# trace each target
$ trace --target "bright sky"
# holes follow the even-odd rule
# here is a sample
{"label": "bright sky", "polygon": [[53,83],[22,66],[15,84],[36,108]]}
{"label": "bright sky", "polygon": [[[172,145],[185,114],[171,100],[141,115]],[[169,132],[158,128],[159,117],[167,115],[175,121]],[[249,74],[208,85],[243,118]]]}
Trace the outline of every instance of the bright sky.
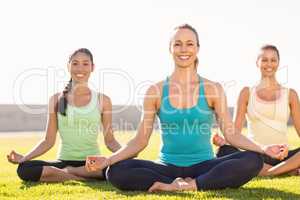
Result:
{"label": "bright sky", "polygon": [[277,45],[281,54],[281,68],[278,73],[278,78],[283,85],[296,89],[300,93],[299,77],[300,37],[300,1],[294,0],[217,0],[152,0],[111,0],[107,1],[93,0],[76,1],[72,0],[49,0],[45,1],[31,0],[21,1],[11,0],[0,2],[0,44],[1,66],[0,103],[46,104],[49,98],[53,93],[62,89],[69,76],[66,70],[66,65],[69,55],[74,50],[81,47],[89,48],[95,56],[96,70],[91,77],[90,86],[101,91],[111,97],[113,104],[139,104],[146,89],[150,84],[166,78],[174,68],[168,49],[170,34],[175,26],[184,23],[188,23],[194,26],[199,32],[201,48],[199,54],[200,64],[198,74],[209,79],[223,83],[228,97],[229,104],[234,106],[240,89],[244,86],[254,85],[260,78],[258,70],[255,65],[256,57],[259,47],[267,42]]}

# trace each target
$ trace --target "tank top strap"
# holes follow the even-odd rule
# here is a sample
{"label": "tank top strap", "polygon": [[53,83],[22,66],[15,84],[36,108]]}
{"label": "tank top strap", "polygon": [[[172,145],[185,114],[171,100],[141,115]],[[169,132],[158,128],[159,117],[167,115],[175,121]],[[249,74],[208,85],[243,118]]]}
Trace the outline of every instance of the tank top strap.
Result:
{"label": "tank top strap", "polygon": [[93,90],[91,90],[92,96],[92,102],[94,105],[99,103],[99,96],[97,92]]}
{"label": "tank top strap", "polygon": [[199,76],[201,75],[198,75],[199,81],[199,99],[205,97],[204,80],[203,82],[203,79]]}
{"label": "tank top strap", "polygon": [[164,82],[163,82],[162,97],[163,101],[165,98],[166,100],[169,95],[169,78],[168,76]]}
{"label": "tank top strap", "polygon": [[198,103],[198,107],[203,108],[201,109],[205,109],[209,111],[210,109],[207,99],[205,92],[205,84],[203,78],[199,75],[198,74],[199,80],[199,90]]}
{"label": "tank top strap", "polygon": [[256,90],[256,86],[251,86],[253,87],[248,87],[249,89],[249,98],[252,98],[255,94]]}
{"label": "tank top strap", "polygon": [[284,88],[282,94],[280,94],[284,96],[282,96],[283,98],[282,99],[286,101],[287,104],[289,104],[289,97],[290,89],[288,88]]}
{"label": "tank top strap", "polygon": [[257,86],[250,86],[252,87],[248,87],[249,91],[248,102],[248,106],[254,105],[251,103],[255,102],[255,87]]}
{"label": "tank top strap", "polygon": [[100,109],[101,107],[101,111],[102,113],[102,108],[101,104],[102,104],[101,98],[101,94],[97,92],[93,92],[95,93],[94,97],[95,95],[95,102],[97,103],[95,103],[98,109],[99,108]]}

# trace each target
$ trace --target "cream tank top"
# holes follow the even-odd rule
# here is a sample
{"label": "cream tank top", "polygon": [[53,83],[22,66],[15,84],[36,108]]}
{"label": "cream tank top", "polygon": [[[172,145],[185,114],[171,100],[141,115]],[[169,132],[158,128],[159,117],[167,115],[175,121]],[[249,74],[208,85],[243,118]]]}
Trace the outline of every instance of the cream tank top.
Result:
{"label": "cream tank top", "polygon": [[256,92],[256,87],[252,87],[250,90],[249,99],[247,109],[248,137],[254,141],[258,143],[263,145],[288,143],[288,136],[287,138],[288,127],[287,125],[290,114],[289,101],[289,88],[282,88],[280,93],[280,97],[274,101],[265,101],[259,98]]}

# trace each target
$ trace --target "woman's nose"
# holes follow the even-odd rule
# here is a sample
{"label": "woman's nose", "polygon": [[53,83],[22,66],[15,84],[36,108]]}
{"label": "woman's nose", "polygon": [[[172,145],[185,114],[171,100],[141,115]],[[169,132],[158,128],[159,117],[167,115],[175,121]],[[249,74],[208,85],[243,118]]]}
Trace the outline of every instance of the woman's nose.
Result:
{"label": "woman's nose", "polygon": [[187,49],[186,45],[182,45],[180,49],[182,53],[183,52],[186,52],[187,50]]}

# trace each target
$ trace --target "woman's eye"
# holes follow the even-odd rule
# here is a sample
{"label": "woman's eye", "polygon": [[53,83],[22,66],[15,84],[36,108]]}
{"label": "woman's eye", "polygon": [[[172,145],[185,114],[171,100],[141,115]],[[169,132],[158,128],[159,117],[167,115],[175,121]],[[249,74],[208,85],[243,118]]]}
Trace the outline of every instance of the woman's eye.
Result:
{"label": "woman's eye", "polygon": [[180,44],[179,43],[175,43],[174,46],[180,46]]}
{"label": "woman's eye", "polygon": [[186,44],[189,46],[193,46],[195,44],[191,43]]}

